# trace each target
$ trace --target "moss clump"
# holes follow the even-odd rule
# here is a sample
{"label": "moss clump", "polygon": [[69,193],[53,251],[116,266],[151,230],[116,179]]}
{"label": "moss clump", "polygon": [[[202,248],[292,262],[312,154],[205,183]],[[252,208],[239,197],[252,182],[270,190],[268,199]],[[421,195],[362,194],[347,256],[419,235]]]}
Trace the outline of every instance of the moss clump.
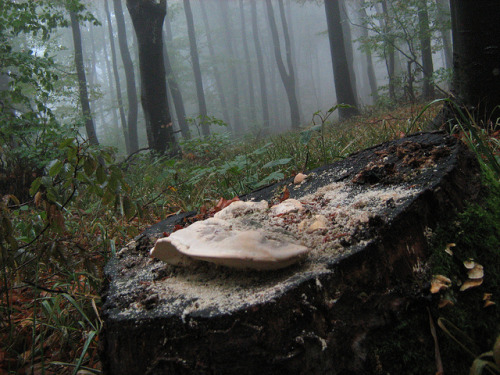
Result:
{"label": "moss clump", "polygon": [[[426,286],[418,296],[407,296],[411,302],[406,310],[397,316],[398,324],[388,332],[378,335],[375,342],[370,343],[377,349],[371,353],[375,370],[381,374],[416,374],[433,373],[437,372],[434,351],[434,342],[430,331],[429,310],[432,315],[436,330],[445,373],[468,374],[474,358],[449,336],[450,334],[471,352],[478,355],[491,349],[500,331],[500,183],[488,175],[484,176],[485,193],[482,202],[471,204],[453,220],[438,227],[432,237],[428,279],[430,283],[433,274],[440,274],[452,279],[452,287],[432,296]],[[468,277],[463,261],[471,258],[484,267],[484,280],[482,285],[460,292],[460,286]],[[483,298],[486,293],[492,293],[490,299],[494,305],[485,308]],[[450,299],[454,304],[441,308],[437,307],[441,299]],[[448,243],[455,243],[452,256],[444,251]],[[438,319],[443,323],[448,333],[437,325]]]}
{"label": "moss clump", "polygon": [[[452,280],[453,286],[440,297],[450,299],[455,304],[438,310],[434,305],[433,313],[434,317],[443,319],[451,334],[472,352],[478,355],[491,349],[500,330],[500,184],[489,175],[485,175],[484,182],[487,191],[484,200],[477,204],[472,204],[462,213],[458,215],[457,220],[439,228],[436,232],[433,241],[433,252],[430,260],[432,273],[445,275]],[[467,374],[474,358],[469,354],[444,331],[439,329],[440,343],[443,360],[449,371],[458,374]],[[471,259],[484,266],[484,280],[481,286],[464,291],[460,291],[460,286],[468,277],[463,261]],[[492,293],[490,299],[496,304],[484,308],[484,299],[485,293]],[[444,250],[448,242],[457,244],[452,248],[453,256],[448,255]],[[452,325],[446,322],[451,323],[459,329],[452,329]]]}

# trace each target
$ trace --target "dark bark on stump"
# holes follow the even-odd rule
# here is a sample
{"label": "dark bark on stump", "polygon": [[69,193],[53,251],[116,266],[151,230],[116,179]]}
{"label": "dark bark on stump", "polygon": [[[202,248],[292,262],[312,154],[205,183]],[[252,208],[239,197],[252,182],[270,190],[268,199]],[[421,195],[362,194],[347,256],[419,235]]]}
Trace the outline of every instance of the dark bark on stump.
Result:
{"label": "dark bark on stump", "polygon": [[287,185],[291,197],[300,199],[306,195],[334,182],[348,184],[357,192],[369,192],[380,187],[416,189],[414,195],[397,201],[388,200],[363,229],[348,241],[340,242],[343,250],[335,255],[330,248],[338,239],[332,240],[322,254],[284,270],[268,272],[237,271],[202,263],[194,269],[176,268],[148,258],[148,250],[154,238],[162,237],[164,231],[170,232],[177,223],[183,225],[191,213],[172,217],[152,227],[119,252],[106,268],[107,283],[103,296],[103,314],[104,328],[101,335],[101,352],[104,374],[328,374],[375,374],[375,364],[369,362],[367,355],[377,349],[369,345],[375,333],[390,329],[393,316],[406,307],[404,288],[416,277],[415,265],[425,262],[427,255],[426,232],[464,206],[466,201],[475,199],[480,191],[478,162],[466,147],[455,139],[438,133],[424,133],[384,144],[359,152],[340,162],[311,171],[311,179],[296,187],[289,179],[240,198],[273,201]]}

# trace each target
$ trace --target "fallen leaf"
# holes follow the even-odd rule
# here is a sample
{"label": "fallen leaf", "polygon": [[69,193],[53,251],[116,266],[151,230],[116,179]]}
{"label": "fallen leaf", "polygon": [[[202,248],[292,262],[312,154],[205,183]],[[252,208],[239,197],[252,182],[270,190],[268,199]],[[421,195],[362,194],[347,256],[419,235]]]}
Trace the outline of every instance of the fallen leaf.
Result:
{"label": "fallen leaf", "polygon": [[460,291],[464,291],[471,288],[479,286],[483,283],[483,279],[470,279],[472,280],[468,280],[463,283],[460,289]]}
{"label": "fallen leaf", "polygon": [[281,198],[280,196],[279,203],[280,203],[286,200],[290,197],[290,193],[287,187],[285,186],[283,190],[283,194]]}
{"label": "fallen leaf", "polygon": [[491,299],[492,295],[492,293],[484,293],[483,298],[484,301],[489,300]]}

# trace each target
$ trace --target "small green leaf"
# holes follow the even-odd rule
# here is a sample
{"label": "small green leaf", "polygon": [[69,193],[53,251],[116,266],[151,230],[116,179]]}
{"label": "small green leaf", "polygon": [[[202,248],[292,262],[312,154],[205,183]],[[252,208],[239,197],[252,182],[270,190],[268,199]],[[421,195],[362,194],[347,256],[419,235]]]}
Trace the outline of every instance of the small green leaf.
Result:
{"label": "small green leaf", "polygon": [[93,174],[97,167],[97,163],[94,159],[90,158],[89,158],[85,160],[83,166],[85,174],[89,177]]}
{"label": "small green leaf", "polygon": [[75,138],[65,138],[59,145],[59,149],[63,149],[67,147],[73,143],[74,139]]}
{"label": "small green leaf", "polygon": [[106,173],[103,166],[100,163],[97,167],[96,172],[97,183],[102,184],[106,181]]}
{"label": "small green leaf", "polygon": [[54,163],[53,163],[49,170],[49,176],[52,177],[53,177],[59,174],[63,166],[64,165],[62,161],[58,160]]}
{"label": "small green leaf", "polygon": [[135,214],[135,208],[131,200],[128,196],[124,196],[123,199],[123,207],[124,213],[127,218],[127,219],[131,217]]}
{"label": "small green leaf", "polygon": [[271,168],[280,165],[284,165],[289,163],[292,159],[293,158],[282,158],[284,159],[280,159],[269,162],[265,164],[262,168]]}
{"label": "small green leaf", "polygon": [[42,183],[42,181],[41,177],[37,177],[32,183],[30,189],[30,195],[34,196],[38,191]]}
{"label": "small green leaf", "polygon": [[104,195],[102,199],[103,203],[103,204],[108,205],[114,202],[116,195],[113,190],[109,189],[106,189],[104,193]]}

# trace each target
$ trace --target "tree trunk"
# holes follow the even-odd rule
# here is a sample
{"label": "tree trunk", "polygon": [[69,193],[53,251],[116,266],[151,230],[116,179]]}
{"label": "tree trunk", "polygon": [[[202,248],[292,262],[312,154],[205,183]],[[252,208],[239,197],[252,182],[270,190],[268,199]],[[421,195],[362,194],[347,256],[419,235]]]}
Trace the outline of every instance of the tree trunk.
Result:
{"label": "tree trunk", "polygon": [[254,43],[257,59],[258,70],[259,76],[260,96],[263,116],[263,126],[264,132],[269,132],[269,112],[267,94],[267,87],[265,74],[263,57],[261,44],[260,42],[257,23],[256,0],[251,0],[252,31],[253,35]]}
{"label": "tree trunk", "polygon": [[238,76],[236,72],[235,61],[235,55],[233,47],[233,40],[232,36],[233,34],[231,20],[227,10],[228,3],[218,1],[218,3],[222,20],[224,31],[225,44],[228,55],[229,75],[232,86],[232,104],[234,116],[234,129],[236,134],[241,135],[245,131],[241,120],[241,111],[240,104]]}
{"label": "tree trunk", "polygon": [[285,42],[285,48],[287,61],[288,73],[286,69],[281,54],[281,50],[275,18],[271,0],[266,0],[267,12],[273,40],[274,49],[274,53],[278,68],[287,96],[290,108],[292,129],[298,129],[300,126],[300,114],[295,89],[295,75],[291,58],[291,49],[287,23],[284,15],[283,0],[278,0]]}
{"label": "tree trunk", "polygon": [[73,11],[70,11],[71,24],[74,47],[75,55],[75,64],[77,72],[79,91],[80,104],[81,104],[85,127],[88,138],[91,145],[97,145],[99,144],[94,125],[90,108],[88,93],[86,76],[84,67],[82,43],[79,22],[77,16]]}
{"label": "tree trunk", "polygon": [[231,127],[230,120],[226,98],[224,92],[220,73],[216,59],[216,54],[214,50],[214,43],[212,39],[212,34],[208,20],[206,9],[204,1],[200,1],[201,10],[203,22],[205,27],[207,39],[207,44],[211,60],[212,60],[212,68],[219,99],[221,103],[221,109],[223,118],[226,123]]}
{"label": "tree trunk", "polygon": [[[378,88],[376,76],[374,68],[371,50],[367,47],[364,51],[366,60],[367,68],[367,73],[370,86],[371,94],[375,103],[378,99]],[[366,24],[367,14],[365,8],[365,4],[364,0],[362,0],[359,6],[358,11],[359,17],[363,26]],[[368,38],[368,29],[365,27],[361,27],[361,33],[362,38]]]}
{"label": "tree trunk", "polygon": [[418,5],[419,34],[422,56],[423,80],[423,99],[432,99],[434,96],[433,70],[433,65],[431,45],[431,36],[429,26],[429,19],[426,0],[419,0]]}
{"label": "tree trunk", "polygon": [[438,25],[441,35],[442,40],[445,59],[445,67],[450,70],[453,66],[452,45],[450,29],[450,12],[449,1],[445,0],[437,0],[438,8]]}
{"label": "tree trunk", "polygon": [[[165,68],[167,77],[168,87],[173,104],[177,115],[177,119],[181,133],[185,139],[190,139],[191,136],[188,124],[186,120],[186,114],[183,96],[174,73],[170,57],[167,47],[167,43],[164,43],[164,50]],[[169,19],[166,16],[165,23],[165,41],[171,42],[173,38]],[[167,6],[167,15],[168,13],[168,4]]]}
{"label": "tree trunk", "polygon": [[326,0],[325,7],[332,60],[335,85],[338,104],[346,104],[352,106],[351,108],[340,108],[339,111],[340,118],[344,119],[352,116],[358,114],[357,104],[352,84],[350,78],[348,65],[341,21],[339,0]]}
{"label": "tree trunk", "polygon": [[396,100],[395,83],[395,58],[394,39],[390,35],[392,27],[391,20],[388,9],[387,4],[387,0],[384,0],[381,2],[382,6],[382,10],[384,17],[380,21],[383,31],[385,40],[384,43],[384,55],[388,74],[389,86],[389,95],[390,99],[394,101]]}
{"label": "tree trunk", "polygon": [[357,84],[356,75],[355,71],[354,62],[354,56],[353,43],[351,29],[348,15],[347,4],[347,0],[341,0],[340,4],[341,10],[341,22],[344,39],[344,43],[345,47],[347,60],[349,71],[349,75],[353,91],[354,98],[358,101]]}
{"label": "tree trunk", "polygon": [[127,122],[124,109],[121,88],[121,86],[118,68],[116,52],[114,41],[114,36],[110,13],[109,8],[108,0],[105,0],[104,2],[106,17],[108,25],[109,39],[112,61],[112,68],[115,83],[117,100],[122,128],[123,133],[125,141],[126,152],[129,156],[131,152],[130,146],[130,142]]}
{"label": "tree trunk", "polygon": [[132,153],[138,150],[138,135],[137,128],[138,106],[137,92],[134,69],[128,46],[123,9],[122,10],[121,0],[113,0],[118,34],[119,47],[123,63],[125,73],[127,86],[128,108],[128,134],[129,138],[127,142],[129,146],[129,152]]}
{"label": "tree trunk", "polygon": [[451,5],[453,40],[453,53],[454,67],[453,90],[460,103],[472,111],[479,120],[490,119],[495,123],[500,114],[500,30],[499,24],[500,18],[500,3],[496,0],[484,0],[480,2],[472,0],[451,0]]}
{"label": "tree trunk", "polygon": [[138,0],[127,0],[127,7],[131,16],[138,42],[142,98],[142,105],[146,121],[146,127],[149,147],[159,153],[164,154],[167,150],[170,155],[177,154],[178,148],[173,131],[167,97],[167,90],[163,54],[163,36],[162,32],[163,24],[166,13],[166,0],[162,0],[158,3]]}
{"label": "tree trunk", "polygon": [[190,52],[192,63],[196,86],[196,89],[199,107],[199,111],[201,118],[201,124],[203,137],[210,135],[210,131],[209,126],[206,121],[207,114],[207,110],[204,92],[198,53],[192,12],[190,4],[190,0],[183,0],[185,14],[186,16],[188,33],[190,45]]}
{"label": "tree trunk", "polygon": [[256,114],[254,90],[252,74],[252,65],[250,61],[250,57],[247,39],[246,23],[244,15],[244,4],[243,0],[240,0],[239,2],[242,33],[243,48],[244,50],[247,74],[249,97],[250,106],[249,111],[249,118],[254,124],[256,121]]}

